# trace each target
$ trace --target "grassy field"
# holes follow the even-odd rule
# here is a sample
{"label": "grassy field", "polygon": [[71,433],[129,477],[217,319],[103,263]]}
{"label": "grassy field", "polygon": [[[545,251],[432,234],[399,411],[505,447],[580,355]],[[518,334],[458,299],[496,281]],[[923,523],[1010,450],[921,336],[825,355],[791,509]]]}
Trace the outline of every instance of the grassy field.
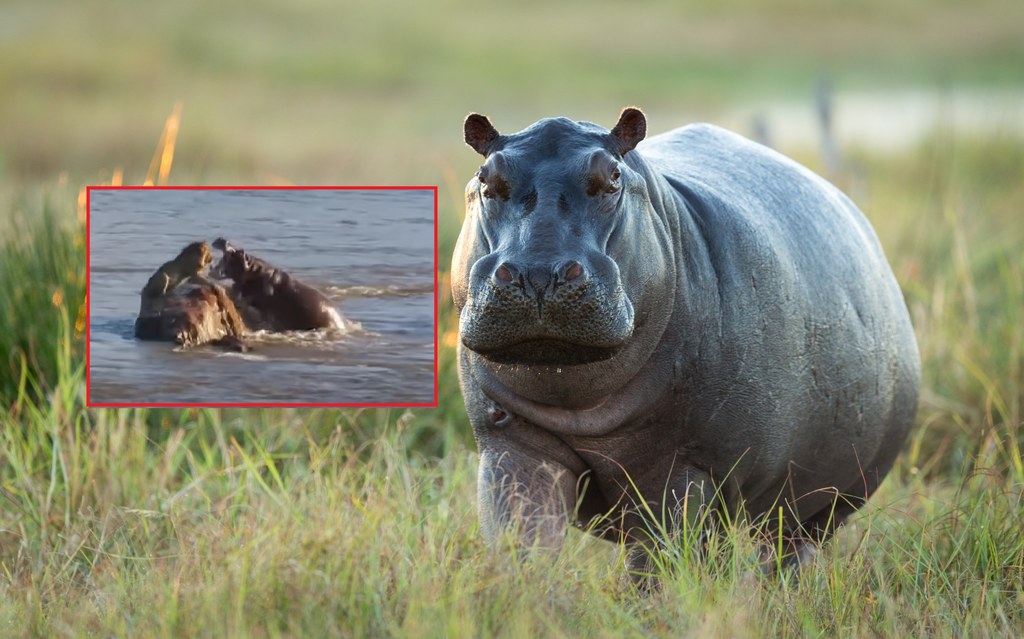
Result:
{"label": "grassy field", "polygon": [[[442,275],[440,405],[437,410],[97,410],[84,407],[84,228],[80,186],[115,180],[142,182],[165,119],[179,100],[184,104],[170,183],[440,184],[442,265],[447,265],[458,227],[462,186],[478,160],[461,142],[461,118],[472,109],[490,114],[500,129],[515,130],[545,115],[563,114],[610,124],[625,102],[648,108],[655,133],[695,117],[710,119],[733,103],[811,94],[816,77],[828,72],[838,89],[944,85],[1022,88],[1024,9],[1019,3],[837,2],[707,3],[684,9],[666,1],[628,10],[609,3],[537,3],[493,8],[453,0],[437,5],[229,2],[212,9],[197,0],[140,9],[125,0],[48,4],[15,0],[0,11],[0,401],[0,636],[302,636],[601,637],[1024,636],[1024,185],[1024,140],[970,137],[943,128],[904,151],[883,154],[866,147],[846,149],[848,172],[840,176],[876,227],[907,297],[923,358],[923,395],[917,423],[891,478],[801,578],[758,579],[748,528],[735,521],[706,561],[696,561],[680,539],[660,559],[665,575],[661,591],[641,596],[622,580],[623,549],[574,531],[560,556],[519,563],[509,548],[489,552],[479,541],[475,511],[475,453],[454,374],[455,325],[445,271]],[[816,169],[822,166],[813,149],[788,149]]]}

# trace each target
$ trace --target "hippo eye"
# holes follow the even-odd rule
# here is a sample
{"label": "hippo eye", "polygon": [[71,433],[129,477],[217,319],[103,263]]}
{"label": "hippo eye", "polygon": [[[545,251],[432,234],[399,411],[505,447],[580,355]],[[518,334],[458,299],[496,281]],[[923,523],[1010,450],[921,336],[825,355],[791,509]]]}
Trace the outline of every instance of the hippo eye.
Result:
{"label": "hippo eye", "polygon": [[616,169],[610,174],[610,179],[606,187],[605,192],[611,194],[618,192],[620,188],[619,183],[619,179],[621,176],[620,170]]}
{"label": "hippo eye", "polygon": [[620,189],[619,179],[621,174],[616,170],[606,177],[606,179],[596,178],[592,179],[588,192],[592,195],[596,195],[600,193],[607,194],[612,194],[617,193]]}
{"label": "hippo eye", "polygon": [[511,190],[507,181],[504,176],[507,174],[508,164],[502,152],[496,152],[482,165],[477,173],[477,177],[482,186],[482,195],[489,199],[509,200]]}
{"label": "hippo eye", "polygon": [[508,184],[500,177],[495,176],[489,181],[482,181],[483,186],[482,190],[482,194],[485,198],[494,199],[508,200],[510,190]]}
{"label": "hippo eye", "polygon": [[489,199],[494,199],[494,194],[487,181],[488,177],[488,172],[486,167],[482,167],[476,172],[476,177],[480,183],[482,196]]}
{"label": "hippo eye", "polygon": [[619,192],[621,185],[621,172],[616,163],[603,152],[598,152],[591,158],[591,168],[586,183],[586,190],[588,196],[595,197],[601,195],[613,194]]}

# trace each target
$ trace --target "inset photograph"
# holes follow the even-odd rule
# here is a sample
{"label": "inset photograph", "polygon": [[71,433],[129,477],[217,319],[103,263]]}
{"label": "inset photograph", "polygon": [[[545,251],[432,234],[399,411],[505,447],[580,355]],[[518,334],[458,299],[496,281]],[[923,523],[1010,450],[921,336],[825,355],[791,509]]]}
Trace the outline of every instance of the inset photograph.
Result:
{"label": "inset photograph", "polygon": [[437,402],[436,286],[436,187],[89,187],[88,192],[88,406],[434,406]]}

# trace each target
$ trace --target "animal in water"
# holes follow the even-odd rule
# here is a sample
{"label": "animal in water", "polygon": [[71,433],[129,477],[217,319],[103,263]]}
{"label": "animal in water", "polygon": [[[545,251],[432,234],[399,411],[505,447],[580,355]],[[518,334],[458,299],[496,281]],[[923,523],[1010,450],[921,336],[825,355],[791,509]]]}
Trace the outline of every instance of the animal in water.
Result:
{"label": "animal in water", "polygon": [[173,259],[163,264],[155,271],[141,291],[140,315],[150,315],[149,305],[172,291],[178,286],[185,282],[199,277],[207,266],[213,262],[214,258],[210,245],[202,241],[197,241],[189,244]]}
{"label": "animal in water", "polygon": [[694,124],[646,139],[647,117],[637,108],[625,108],[613,128],[562,118],[543,119],[518,133],[500,134],[486,117],[472,113],[464,122],[464,140],[485,159],[465,190],[466,214],[453,256],[452,292],[459,319],[458,369],[461,388],[480,454],[478,493],[482,535],[491,543],[512,529],[524,547],[557,549],[570,522],[630,546],[628,569],[632,575],[651,574],[651,553],[661,541],[652,531],[713,524],[715,513],[744,514],[763,534],[762,565],[799,565],[871,496],[891,468],[916,414],[920,375],[919,353],[903,296],[872,227],[852,201],[825,180],[785,156],[714,125]]}
{"label": "animal in water", "polygon": [[285,271],[231,244],[222,237],[214,241],[213,246],[223,252],[223,257],[214,268],[215,272],[232,280],[231,296],[242,309],[253,327],[274,331],[307,330],[342,327],[341,317],[327,296],[316,288],[300,281]]}
{"label": "animal in water", "polygon": [[161,265],[151,277],[141,292],[140,311],[133,328],[136,338],[147,340],[172,341],[182,346],[212,344],[247,352],[250,347],[244,339],[246,327],[235,305],[223,287],[205,277],[202,272],[213,260],[212,250],[206,242],[194,242],[185,247],[175,259]]}

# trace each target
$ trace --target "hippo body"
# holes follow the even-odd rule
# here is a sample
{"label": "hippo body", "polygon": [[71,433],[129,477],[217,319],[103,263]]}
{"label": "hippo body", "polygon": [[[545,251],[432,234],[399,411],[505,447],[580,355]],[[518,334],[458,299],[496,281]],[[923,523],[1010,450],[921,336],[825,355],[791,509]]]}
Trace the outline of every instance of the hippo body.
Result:
{"label": "hippo body", "polygon": [[203,273],[213,260],[211,248],[206,242],[196,241],[185,246],[174,259],[164,263],[154,272],[140,292],[140,309],[134,327],[134,333],[137,338],[145,340],[172,341],[181,346],[194,346],[213,344],[244,351],[249,349],[243,338],[246,328],[234,304],[222,287],[207,279]]}
{"label": "hippo body", "polygon": [[282,269],[278,268],[240,248],[233,246],[222,238],[218,238],[212,245],[223,251],[223,258],[213,270],[233,280],[231,295],[245,314],[247,323],[254,328],[273,331],[310,330],[324,328],[343,328],[342,320],[328,297],[317,289],[300,281]]}
{"label": "hippo body", "polygon": [[902,295],[871,226],[852,202],[832,185],[780,154],[712,125],[691,125],[643,141],[647,122],[637,109],[625,109],[614,130],[562,118],[543,120],[515,135],[500,135],[482,115],[466,118],[466,141],[488,159],[467,187],[467,213],[453,259],[453,294],[460,316],[459,379],[480,452],[479,504],[483,534],[492,541],[507,527],[515,528],[525,544],[557,549],[569,520],[638,547],[630,566],[643,569],[652,516],[673,527],[709,508],[746,513],[752,520],[783,515],[765,529],[781,530],[796,561],[828,536],[873,493],[894,462],[916,413],[920,371],[917,346]]}
{"label": "hippo body", "polygon": [[134,324],[134,333],[137,338],[145,340],[168,341],[187,347],[210,344],[227,347],[234,350],[248,351],[250,346],[243,340],[245,328],[232,301],[221,287],[213,283],[200,281],[183,283],[159,298],[144,301],[144,306]]}

